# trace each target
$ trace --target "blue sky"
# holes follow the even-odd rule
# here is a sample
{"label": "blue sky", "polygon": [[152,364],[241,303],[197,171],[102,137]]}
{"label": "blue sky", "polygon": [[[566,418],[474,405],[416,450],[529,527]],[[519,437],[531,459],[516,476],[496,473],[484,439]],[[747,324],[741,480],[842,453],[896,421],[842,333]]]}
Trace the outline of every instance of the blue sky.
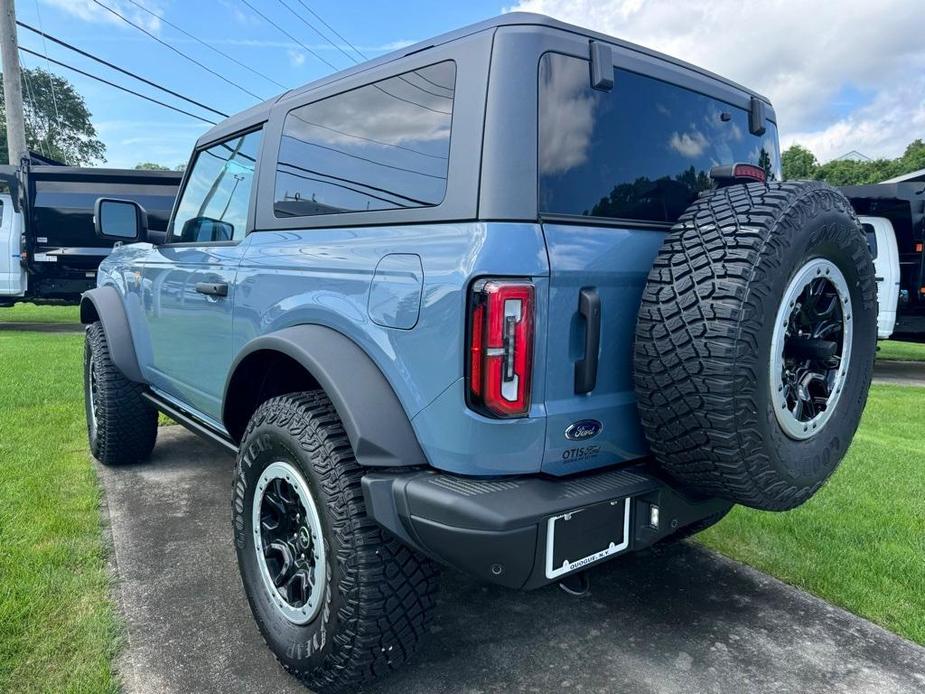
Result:
{"label": "blue sky", "polygon": [[[256,98],[206,72],[87,0],[16,0],[17,19],[38,28],[40,16],[45,32],[230,115],[258,102]],[[287,87],[296,87],[333,71],[252,11],[240,0],[135,0],[145,7]],[[170,166],[186,162],[192,143],[209,125],[120,92],[53,64],[50,69],[71,81],[86,100],[101,139],[107,144],[107,166],[130,167],[141,161],[152,161]],[[304,0],[309,7],[370,58],[417,40],[501,13],[501,4],[481,0],[447,4],[415,0],[402,3],[361,1]],[[148,15],[126,0],[100,0],[250,92],[267,99],[283,91],[280,87],[229,61]],[[250,4],[338,68],[353,64],[347,57],[301,22],[278,0],[247,0]],[[119,74],[48,41],[48,56],[216,120],[214,116]],[[22,28],[18,35],[21,45],[43,54],[42,38]],[[48,67],[42,58],[26,55],[21,57],[26,67]],[[294,9],[302,9],[297,0],[283,0]],[[327,31],[315,18],[305,15],[315,26]],[[330,38],[350,52],[333,34]]]}
{"label": "blue sky", "polygon": [[[370,58],[403,45],[514,9],[537,11],[609,33],[695,63],[768,94],[775,105],[783,147],[797,141],[808,146],[824,161],[855,149],[872,156],[896,157],[911,140],[925,137],[925,42],[922,38],[922,0],[770,0],[761,3],[724,0],[470,0],[463,2],[406,0],[100,0],[229,79],[234,86],[192,64],[113,16],[92,0],[16,0],[18,19],[37,27],[39,13],[46,32],[231,115],[257,102],[244,89],[267,99],[283,90],[177,32],[158,17],[173,23],[287,87],[299,85],[332,71],[297,42],[303,43],[334,65],[344,67],[352,63],[285,7],[302,11],[302,1]],[[72,81],[86,99],[101,139],[107,144],[107,165],[121,167],[148,160],[172,166],[186,161],[192,143],[209,125],[119,92],[54,65],[51,69]],[[162,99],[157,92],[49,42],[48,55]],[[20,44],[42,53],[41,38],[20,29]],[[248,3],[295,37],[294,41],[253,12]],[[350,50],[311,16],[304,16],[346,50]],[[26,55],[25,66],[44,66],[43,59]]]}

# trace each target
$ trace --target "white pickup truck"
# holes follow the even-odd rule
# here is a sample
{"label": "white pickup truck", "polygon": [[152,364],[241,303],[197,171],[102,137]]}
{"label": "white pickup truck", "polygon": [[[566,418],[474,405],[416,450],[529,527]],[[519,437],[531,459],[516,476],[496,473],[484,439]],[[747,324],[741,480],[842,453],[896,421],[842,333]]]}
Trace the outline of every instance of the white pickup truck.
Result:
{"label": "white pickup truck", "polygon": [[925,342],[925,181],[903,181],[898,182],[842,187],[841,191],[849,198],[865,229],[873,256],[878,284],[879,315],[878,320],[878,337]]}

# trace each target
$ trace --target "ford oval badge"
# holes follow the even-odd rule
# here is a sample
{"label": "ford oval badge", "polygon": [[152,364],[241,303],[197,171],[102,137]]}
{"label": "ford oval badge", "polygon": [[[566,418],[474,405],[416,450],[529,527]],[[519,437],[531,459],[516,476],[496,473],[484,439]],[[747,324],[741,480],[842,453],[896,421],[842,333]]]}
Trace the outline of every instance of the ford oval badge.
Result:
{"label": "ford oval badge", "polygon": [[597,420],[591,419],[584,419],[576,422],[570,425],[565,431],[565,437],[570,440],[575,441],[581,441],[593,438],[602,431],[603,427],[602,423]]}

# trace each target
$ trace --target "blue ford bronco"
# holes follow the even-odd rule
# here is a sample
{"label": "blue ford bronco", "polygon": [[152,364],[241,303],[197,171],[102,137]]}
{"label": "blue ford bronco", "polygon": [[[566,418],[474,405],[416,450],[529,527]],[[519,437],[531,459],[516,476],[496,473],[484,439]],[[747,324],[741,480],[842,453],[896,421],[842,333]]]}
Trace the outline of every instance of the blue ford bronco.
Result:
{"label": "blue ford bronco", "polygon": [[588,566],[711,526],[735,504],[782,512],[809,500],[838,465],[860,420],[871,378],[876,332],[875,278],[866,239],[846,198],[822,183],[781,182],[775,111],[765,98],[714,74],[638,46],[537,15],[509,14],[401,50],[309,84],[227,119],[201,137],[193,152],[166,233],[146,228],[146,212],[135,202],[100,198],[94,218],[99,235],[123,242],[100,267],[98,287],[84,294],[86,410],[91,453],[106,466],[137,462],[152,453],[159,411],[237,454],[231,501],[234,540],[243,585],[258,627],[282,665],[313,689],[347,691],[402,664],[421,639],[434,602],[438,564],[511,588],[528,589],[555,582],[580,592]]}

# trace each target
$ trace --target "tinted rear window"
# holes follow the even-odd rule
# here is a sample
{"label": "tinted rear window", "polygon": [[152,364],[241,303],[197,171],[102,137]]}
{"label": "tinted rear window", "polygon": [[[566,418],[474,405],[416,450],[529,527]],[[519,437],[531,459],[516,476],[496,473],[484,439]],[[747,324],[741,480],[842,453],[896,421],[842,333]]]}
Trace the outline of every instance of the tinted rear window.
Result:
{"label": "tinted rear window", "polygon": [[455,64],[450,60],[390,78],[297,108],[287,115],[281,140],[276,178],[274,211],[277,217],[285,217],[432,206],[442,203],[446,189],[451,124],[455,89]]}
{"label": "tinted rear window", "polygon": [[712,166],[742,162],[762,165],[771,180],[779,178],[780,167],[776,128],[769,120],[763,137],[749,134],[747,111],[710,97],[657,79],[619,69],[615,71],[614,88],[608,93],[590,88],[589,61],[549,52],[541,59],[539,77],[539,173],[540,211],[548,213],[673,223],[696,197],[698,193],[713,186],[708,174]]}

